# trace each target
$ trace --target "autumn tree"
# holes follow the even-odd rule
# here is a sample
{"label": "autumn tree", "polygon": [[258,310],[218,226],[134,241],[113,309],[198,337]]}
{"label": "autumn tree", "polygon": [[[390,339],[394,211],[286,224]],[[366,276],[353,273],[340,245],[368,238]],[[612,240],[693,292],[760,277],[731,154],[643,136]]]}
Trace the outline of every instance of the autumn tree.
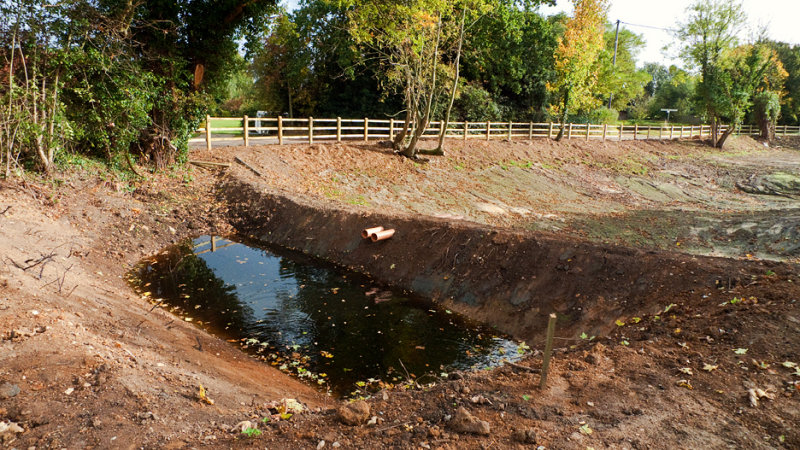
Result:
{"label": "autumn tree", "polygon": [[701,78],[696,91],[699,105],[711,121],[712,131],[712,145],[718,146],[719,138],[719,125],[726,106],[721,100],[724,95],[723,91],[726,78],[722,65],[725,54],[737,46],[739,33],[745,25],[746,17],[740,2],[730,2],[726,0],[696,0],[687,10],[688,20],[680,25],[675,34],[682,44],[681,55],[688,65],[693,68],[699,68]]}
{"label": "autumn tree", "polygon": [[593,89],[597,80],[597,58],[604,45],[603,36],[607,5],[607,0],[574,0],[574,15],[567,22],[563,36],[559,39],[557,48],[554,55],[556,76],[554,81],[548,84],[548,90],[554,94],[557,100],[550,109],[552,115],[558,117],[561,125],[556,140],[560,140],[564,133],[564,126],[571,111],[576,110],[591,110],[599,104]]}

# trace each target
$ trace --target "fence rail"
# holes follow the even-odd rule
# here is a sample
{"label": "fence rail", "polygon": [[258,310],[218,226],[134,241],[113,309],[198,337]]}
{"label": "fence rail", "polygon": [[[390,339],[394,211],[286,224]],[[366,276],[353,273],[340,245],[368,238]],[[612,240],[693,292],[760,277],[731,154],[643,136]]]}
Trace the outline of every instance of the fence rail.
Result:
{"label": "fence rail", "polygon": [[[297,118],[251,118],[247,116],[240,118],[216,118],[207,116],[205,126],[195,131],[201,134],[189,142],[205,142],[207,148],[211,150],[212,142],[241,138],[246,147],[252,142],[303,142],[357,140],[363,141],[392,139],[402,129],[403,121],[393,119]],[[554,138],[561,131],[560,123],[510,122],[450,122],[445,126],[444,121],[432,121],[422,134],[423,138],[438,137],[444,130],[446,139],[455,140],[513,140],[541,138]],[[709,138],[711,133],[711,125],[678,126],[614,125],[583,123],[564,124],[564,138],[569,139],[598,140],[688,140]],[[776,126],[776,136],[800,135],[800,126]],[[760,129],[752,125],[743,125],[735,133],[742,135],[760,135]],[[224,126],[226,122],[236,126]]]}

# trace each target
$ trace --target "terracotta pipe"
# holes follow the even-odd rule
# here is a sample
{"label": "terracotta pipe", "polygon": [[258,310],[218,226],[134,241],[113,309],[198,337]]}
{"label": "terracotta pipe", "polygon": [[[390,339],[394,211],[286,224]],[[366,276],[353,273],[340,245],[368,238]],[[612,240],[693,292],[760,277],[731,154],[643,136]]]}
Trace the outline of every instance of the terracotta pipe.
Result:
{"label": "terracotta pipe", "polygon": [[388,229],[390,230],[385,230],[374,233],[371,234],[371,240],[374,242],[391,238],[394,235],[395,231],[394,229]]}
{"label": "terracotta pipe", "polygon": [[377,226],[379,227],[375,227],[364,229],[361,234],[362,238],[366,239],[370,238],[372,234],[385,230],[382,226]]}

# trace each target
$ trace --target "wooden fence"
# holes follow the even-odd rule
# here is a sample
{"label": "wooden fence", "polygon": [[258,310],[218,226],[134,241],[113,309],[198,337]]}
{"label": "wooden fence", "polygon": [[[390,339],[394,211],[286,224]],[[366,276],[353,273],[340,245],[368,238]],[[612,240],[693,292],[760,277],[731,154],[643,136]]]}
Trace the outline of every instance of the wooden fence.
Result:
{"label": "wooden fence", "polygon": [[[403,121],[392,119],[353,119],[335,118],[331,119],[307,118],[252,118],[245,116],[241,118],[213,118],[207,115],[205,126],[196,131],[201,134],[189,142],[205,142],[208,149],[212,148],[212,142],[242,139],[244,145],[249,146],[251,142],[274,143],[278,144],[304,142],[311,144],[317,141],[329,141],[358,140],[366,142],[373,140],[389,140],[402,129]],[[710,125],[683,126],[603,125],[586,123],[580,124],[569,123],[564,125],[564,138],[590,140],[684,140],[709,138],[711,131]],[[547,123],[490,122],[448,122],[444,138],[451,140],[519,140],[541,138],[553,138],[560,132],[560,124],[551,122]],[[445,125],[443,121],[432,121],[423,134],[423,138],[437,138]],[[776,135],[800,134],[800,126],[777,126]],[[759,128],[746,124],[736,133],[746,135],[759,135]],[[225,122],[235,123],[235,126],[217,126]]]}

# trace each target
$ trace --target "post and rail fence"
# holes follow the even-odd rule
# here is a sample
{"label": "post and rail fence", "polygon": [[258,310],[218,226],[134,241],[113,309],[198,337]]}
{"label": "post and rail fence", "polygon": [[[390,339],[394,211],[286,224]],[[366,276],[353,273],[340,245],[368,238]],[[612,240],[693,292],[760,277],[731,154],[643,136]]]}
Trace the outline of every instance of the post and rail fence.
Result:
{"label": "post and rail fence", "polygon": [[[206,148],[211,150],[213,141],[228,141],[241,139],[245,147],[254,143],[271,144],[328,142],[386,140],[393,138],[403,128],[403,121],[394,119],[300,118],[253,118],[246,116],[240,118],[207,116],[203,127],[195,131],[200,135],[190,139],[190,143],[205,142]],[[686,126],[614,125],[583,123],[569,123],[564,125],[564,138],[590,140],[701,140],[711,136],[711,125],[694,125]],[[455,140],[519,140],[556,137],[560,130],[560,124],[552,122],[476,122],[454,121],[447,124],[445,139]],[[425,138],[439,137],[445,121],[432,121],[421,136]],[[781,125],[776,127],[776,136],[800,135],[800,126]],[[751,125],[742,125],[735,134],[743,135],[760,135],[759,127]],[[725,131],[724,125],[719,131]]]}

